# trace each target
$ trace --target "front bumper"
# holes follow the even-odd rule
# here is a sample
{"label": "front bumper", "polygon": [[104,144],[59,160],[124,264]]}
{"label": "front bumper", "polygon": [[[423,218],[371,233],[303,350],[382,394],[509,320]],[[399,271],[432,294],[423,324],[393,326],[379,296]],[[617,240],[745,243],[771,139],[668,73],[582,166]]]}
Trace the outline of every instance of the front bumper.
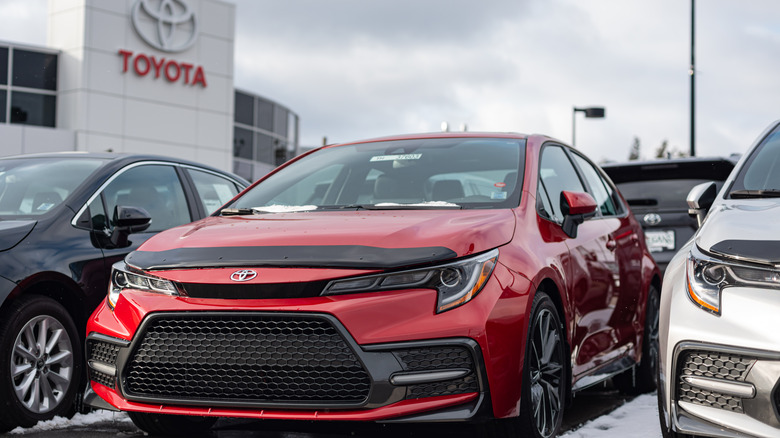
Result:
{"label": "front bumper", "polygon": [[777,335],[780,331],[780,293],[774,290],[737,287],[725,289],[722,296],[722,315],[717,317],[694,305],[687,296],[684,257],[676,257],[667,269],[662,293],[660,346],[661,350],[659,404],[663,421],[673,430],[683,433],[722,437],[775,437],[780,436],[780,340]]}

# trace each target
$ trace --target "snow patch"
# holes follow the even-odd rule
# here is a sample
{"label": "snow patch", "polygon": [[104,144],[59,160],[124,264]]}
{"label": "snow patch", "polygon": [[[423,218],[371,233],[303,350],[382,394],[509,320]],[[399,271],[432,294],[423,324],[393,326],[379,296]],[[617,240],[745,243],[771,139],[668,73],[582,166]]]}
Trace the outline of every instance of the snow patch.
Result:
{"label": "snow patch", "polygon": [[622,438],[626,437],[639,438],[661,438],[661,432],[659,424],[656,393],[639,396],[612,412],[588,422],[581,427],[560,436],[560,438]]}
{"label": "snow patch", "polygon": [[7,433],[11,435],[20,435],[28,433],[57,430],[63,429],[73,426],[83,426],[103,422],[132,422],[127,414],[122,412],[116,412],[105,410],[98,410],[87,414],[77,414],[71,419],[57,416],[50,420],[38,422],[35,426],[28,428],[18,427]]}

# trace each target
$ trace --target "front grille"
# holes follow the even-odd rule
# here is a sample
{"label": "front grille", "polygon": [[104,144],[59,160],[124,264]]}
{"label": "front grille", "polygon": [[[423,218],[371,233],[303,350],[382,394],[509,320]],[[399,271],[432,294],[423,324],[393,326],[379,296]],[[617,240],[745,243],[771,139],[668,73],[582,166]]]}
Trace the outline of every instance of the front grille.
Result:
{"label": "front grille", "polygon": [[129,398],[158,398],[181,401],[220,401],[230,403],[350,404],[357,405],[365,401],[370,390],[370,378],[345,340],[328,319],[314,315],[232,314],[218,314],[152,315],[140,335],[141,339],[131,354],[125,373],[124,388]]}
{"label": "front grille", "polygon": [[471,373],[461,378],[447,381],[413,385],[408,386],[406,399],[411,399],[476,392],[480,391],[476,375],[473,357],[469,350],[462,346],[433,346],[393,351],[405,371],[421,371],[451,369],[469,369]]}
{"label": "front grille", "polygon": [[239,299],[283,299],[313,297],[320,296],[324,288],[330,281],[315,281],[313,282],[270,284],[217,284],[183,283],[179,284],[187,295],[194,298]]}
{"label": "front grille", "polygon": [[[107,365],[116,366],[117,356],[120,350],[120,346],[113,344],[92,339],[87,340],[87,355],[88,361],[100,362]],[[91,380],[111,388],[115,386],[115,381],[114,377],[91,368],[89,368],[89,375]]]}
{"label": "front grille", "polygon": [[692,350],[682,352],[679,360],[677,396],[678,400],[696,404],[740,413],[744,412],[741,398],[731,395],[706,390],[689,385],[682,379],[686,376],[693,376],[739,382],[743,382],[756,359],[739,355],[706,351]]}

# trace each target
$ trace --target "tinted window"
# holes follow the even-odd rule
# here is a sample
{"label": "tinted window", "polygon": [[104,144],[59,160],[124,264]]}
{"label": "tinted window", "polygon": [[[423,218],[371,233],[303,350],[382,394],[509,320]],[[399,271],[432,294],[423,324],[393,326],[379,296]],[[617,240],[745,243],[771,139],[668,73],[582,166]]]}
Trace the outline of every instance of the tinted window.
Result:
{"label": "tinted window", "polygon": [[255,161],[259,161],[261,162],[275,165],[275,144],[278,140],[266,134],[259,132],[255,133],[256,144],[255,147]]}
{"label": "tinted window", "polygon": [[103,160],[93,159],[71,159],[59,158],[49,159],[42,158],[38,159],[22,159],[0,160],[0,217],[5,218],[14,216],[41,215],[51,210],[60,204],[93,172],[102,164]]}
{"label": "tinted window", "polygon": [[[688,206],[686,200],[687,195],[694,186],[710,180],[688,179],[679,179],[675,180],[664,180],[627,182],[618,184],[617,185],[621,193],[628,203],[632,208],[650,208],[664,210],[681,210],[688,211]],[[717,182],[718,190],[723,182]]]}
{"label": "tinted window", "polygon": [[55,126],[55,118],[56,100],[55,96],[15,91],[11,93],[11,123],[53,127]]}
{"label": "tinted window", "polygon": [[574,167],[562,147],[556,146],[546,146],[542,152],[539,175],[540,177],[538,198],[541,205],[537,206],[541,215],[557,222],[563,222],[563,216],[560,205],[561,192],[565,190],[573,192],[586,192]]}
{"label": "tinted window", "polygon": [[590,194],[592,195],[600,209],[602,215],[607,216],[613,216],[621,213],[613,190],[603,179],[601,175],[592,164],[578,154],[574,153],[572,155],[583,173],[584,178],[586,179],[591,190]]}
{"label": "tinted window", "polygon": [[234,118],[236,122],[248,125],[253,125],[254,117],[254,97],[239,92],[235,92],[234,111]]}
{"label": "tinted window", "polygon": [[257,110],[255,124],[256,127],[272,132],[274,127],[274,104],[262,99],[257,99]]}
{"label": "tinted window", "polygon": [[173,167],[162,165],[145,165],[131,168],[120,174],[107,186],[103,192],[108,213],[112,216],[111,226],[115,225],[113,215],[116,205],[139,207],[144,208],[150,215],[152,219],[151,225],[147,231],[158,232],[172,227],[190,222],[191,220],[187,203],[178,175]]}
{"label": "tinted window", "polygon": [[215,174],[192,169],[188,169],[189,172],[198,192],[198,197],[206,213],[210,214],[233,198],[238,192],[236,185],[230,180]]}
{"label": "tinted window", "polygon": [[7,96],[7,91],[5,90],[0,90],[0,123],[5,123],[6,121],[6,116]]}
{"label": "tinted window", "polygon": [[513,139],[447,138],[380,142],[325,148],[311,154],[276,173],[239,199],[233,207],[245,208],[279,206],[313,206],[319,208],[345,207],[359,203],[364,206],[390,208],[398,204],[426,204],[432,207],[494,208],[515,207],[519,204],[520,190],[518,172],[524,160],[525,141]]}
{"label": "tinted window", "polygon": [[235,127],[234,130],[234,149],[233,156],[252,160],[252,131],[243,128]]}
{"label": "tinted window", "polygon": [[274,133],[284,136],[286,136],[288,132],[287,124],[288,122],[288,111],[281,107],[275,106],[274,111]]}
{"label": "tinted window", "polygon": [[9,50],[5,47],[0,47],[0,85],[4,85],[8,84],[8,54]]}
{"label": "tinted window", "polygon": [[25,50],[15,49],[13,52],[13,78],[12,85],[16,86],[52,90],[56,90],[57,80],[57,55],[29,51]]}

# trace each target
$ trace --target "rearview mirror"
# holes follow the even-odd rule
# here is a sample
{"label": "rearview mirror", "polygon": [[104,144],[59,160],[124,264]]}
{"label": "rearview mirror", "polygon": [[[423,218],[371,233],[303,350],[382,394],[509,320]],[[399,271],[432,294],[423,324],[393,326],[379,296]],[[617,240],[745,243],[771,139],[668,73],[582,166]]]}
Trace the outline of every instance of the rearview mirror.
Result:
{"label": "rearview mirror", "polygon": [[124,247],[128,246],[128,238],[129,234],[144,231],[151,225],[151,218],[148,212],[144,209],[139,207],[125,206],[116,206],[114,210],[113,219],[115,226],[111,233],[110,240],[115,247]]}
{"label": "rearview mirror", "polygon": [[692,188],[687,196],[686,200],[689,207],[688,211],[690,216],[696,218],[698,226],[701,227],[704,220],[717,195],[717,190],[715,182],[707,182],[696,185]]}
{"label": "rearview mirror", "polygon": [[561,210],[564,216],[562,225],[562,229],[567,236],[571,238],[576,238],[578,226],[583,223],[585,219],[595,216],[598,205],[594,199],[589,194],[582,192],[576,192],[562,191],[560,199]]}

